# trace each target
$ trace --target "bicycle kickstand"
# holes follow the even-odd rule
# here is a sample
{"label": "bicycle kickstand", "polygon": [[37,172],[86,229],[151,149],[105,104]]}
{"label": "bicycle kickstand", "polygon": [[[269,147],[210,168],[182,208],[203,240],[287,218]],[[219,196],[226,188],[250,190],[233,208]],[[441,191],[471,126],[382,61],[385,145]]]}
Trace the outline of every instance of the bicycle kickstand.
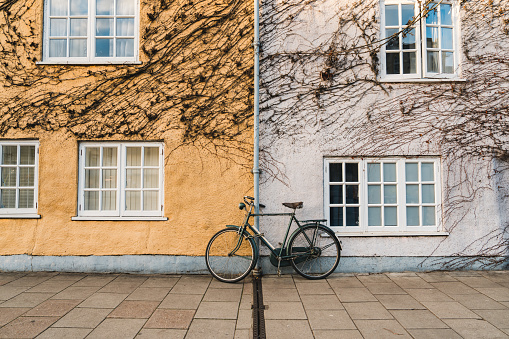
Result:
{"label": "bicycle kickstand", "polygon": [[281,277],[281,273],[280,266],[281,259],[279,256],[278,260],[278,264],[277,271],[278,277]]}

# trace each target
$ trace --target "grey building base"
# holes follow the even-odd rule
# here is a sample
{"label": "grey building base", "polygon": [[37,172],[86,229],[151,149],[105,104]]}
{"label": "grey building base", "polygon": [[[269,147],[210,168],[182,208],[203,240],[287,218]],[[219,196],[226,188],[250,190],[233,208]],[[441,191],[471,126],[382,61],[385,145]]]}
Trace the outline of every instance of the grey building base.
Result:
{"label": "grey building base", "polygon": [[[42,256],[20,255],[0,256],[0,271],[7,272],[33,272],[46,271],[100,273],[127,273],[150,274],[208,274],[203,256],[140,255],[104,256]],[[416,271],[451,270],[509,270],[509,257],[342,257],[336,272],[341,273],[370,273]],[[263,274],[276,274],[278,269],[270,264],[268,257],[262,257],[260,263]],[[291,267],[283,267],[281,270],[283,274],[295,273]]]}

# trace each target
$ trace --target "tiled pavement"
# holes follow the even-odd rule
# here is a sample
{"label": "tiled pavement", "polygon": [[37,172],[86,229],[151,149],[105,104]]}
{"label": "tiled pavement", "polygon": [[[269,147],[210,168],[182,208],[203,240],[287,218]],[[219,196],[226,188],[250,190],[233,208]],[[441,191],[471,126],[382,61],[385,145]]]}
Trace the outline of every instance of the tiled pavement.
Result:
{"label": "tiled pavement", "polygon": [[[250,279],[238,284],[224,284],[206,276],[44,273],[0,273],[0,338],[239,338],[250,338],[252,334],[252,285]],[[505,338],[509,338],[509,271],[497,272],[454,272],[363,274],[335,274],[325,280],[312,281],[296,276],[265,276],[262,280],[267,338]]]}

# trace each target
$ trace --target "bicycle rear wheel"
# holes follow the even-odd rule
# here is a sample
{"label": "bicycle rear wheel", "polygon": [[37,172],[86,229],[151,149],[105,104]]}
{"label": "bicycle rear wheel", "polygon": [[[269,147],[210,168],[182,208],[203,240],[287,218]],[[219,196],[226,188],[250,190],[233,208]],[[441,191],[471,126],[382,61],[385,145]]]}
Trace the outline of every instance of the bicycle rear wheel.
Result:
{"label": "bicycle rear wheel", "polygon": [[291,264],[297,273],[306,278],[311,279],[321,279],[326,277],[334,271],[339,263],[341,247],[336,235],[328,228],[324,226],[315,224],[309,224],[302,227],[293,235],[289,242],[290,254],[296,256],[291,260]]}
{"label": "bicycle rear wheel", "polygon": [[209,242],[206,251],[206,265],[211,274],[217,279],[223,282],[232,283],[237,282],[245,278],[254,267],[256,260],[256,254],[254,240],[246,237],[246,234],[239,234],[239,229],[235,228],[226,228],[216,233]]}

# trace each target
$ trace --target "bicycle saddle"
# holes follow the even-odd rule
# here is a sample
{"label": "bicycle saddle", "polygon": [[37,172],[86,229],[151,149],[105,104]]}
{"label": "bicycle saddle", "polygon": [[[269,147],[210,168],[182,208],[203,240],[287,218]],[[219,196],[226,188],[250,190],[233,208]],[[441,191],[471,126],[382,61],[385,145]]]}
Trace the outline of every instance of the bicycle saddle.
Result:
{"label": "bicycle saddle", "polygon": [[282,203],[284,206],[292,209],[301,209],[303,206],[303,202],[295,202],[293,203]]}

